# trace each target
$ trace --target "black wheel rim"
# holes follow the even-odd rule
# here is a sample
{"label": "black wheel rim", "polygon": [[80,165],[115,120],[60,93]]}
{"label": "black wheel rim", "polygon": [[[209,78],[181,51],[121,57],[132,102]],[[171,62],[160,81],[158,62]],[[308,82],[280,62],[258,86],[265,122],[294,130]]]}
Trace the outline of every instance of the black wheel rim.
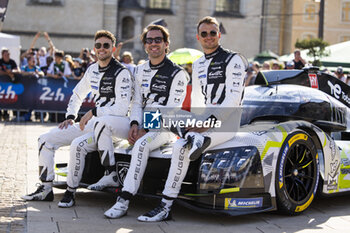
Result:
{"label": "black wheel rim", "polygon": [[310,148],[306,144],[297,142],[293,144],[288,153],[284,167],[284,179],[286,190],[289,196],[290,200],[297,202],[303,202],[310,197],[309,196],[313,191],[316,180],[316,174],[317,164],[314,156]]}

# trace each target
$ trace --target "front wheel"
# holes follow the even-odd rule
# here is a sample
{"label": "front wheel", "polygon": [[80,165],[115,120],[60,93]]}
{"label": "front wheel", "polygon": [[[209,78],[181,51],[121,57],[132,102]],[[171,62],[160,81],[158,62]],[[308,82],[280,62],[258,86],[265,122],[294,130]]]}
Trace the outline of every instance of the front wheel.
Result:
{"label": "front wheel", "polygon": [[281,148],[277,163],[275,188],[276,186],[276,194],[277,204],[279,212],[292,215],[298,214],[306,210],[313,200],[315,196],[319,179],[319,169],[317,149],[311,137],[304,131],[298,130],[291,133],[286,139]]}

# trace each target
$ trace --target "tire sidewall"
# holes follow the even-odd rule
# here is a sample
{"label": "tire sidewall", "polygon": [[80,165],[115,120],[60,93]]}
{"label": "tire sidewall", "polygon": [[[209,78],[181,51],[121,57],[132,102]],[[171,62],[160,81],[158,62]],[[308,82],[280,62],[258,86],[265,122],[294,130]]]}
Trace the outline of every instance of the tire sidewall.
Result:
{"label": "tire sidewall", "polygon": [[[279,211],[289,214],[298,214],[306,210],[311,203],[314,198],[316,193],[319,180],[319,162],[316,147],[312,139],[309,134],[301,130],[297,130],[288,135],[282,146],[278,157],[276,171],[276,177],[275,182],[276,192],[277,206]],[[286,187],[284,177],[284,171],[288,153],[293,146],[298,143],[306,145],[310,150],[313,156],[313,160],[317,163],[316,169],[316,173],[314,173],[315,180],[312,185],[311,191],[304,200],[300,202],[296,202],[289,197]]]}

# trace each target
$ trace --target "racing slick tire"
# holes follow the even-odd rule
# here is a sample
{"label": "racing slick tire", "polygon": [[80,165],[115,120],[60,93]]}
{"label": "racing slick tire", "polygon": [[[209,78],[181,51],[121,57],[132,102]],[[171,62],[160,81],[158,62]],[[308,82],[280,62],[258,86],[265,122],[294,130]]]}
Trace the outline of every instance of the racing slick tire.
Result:
{"label": "racing slick tire", "polygon": [[276,198],[278,210],[281,213],[291,215],[297,215],[306,210],[313,200],[316,193],[319,180],[319,166],[317,150],[315,144],[309,134],[301,130],[297,130],[288,135],[281,148],[277,163],[275,184],[276,190]]}

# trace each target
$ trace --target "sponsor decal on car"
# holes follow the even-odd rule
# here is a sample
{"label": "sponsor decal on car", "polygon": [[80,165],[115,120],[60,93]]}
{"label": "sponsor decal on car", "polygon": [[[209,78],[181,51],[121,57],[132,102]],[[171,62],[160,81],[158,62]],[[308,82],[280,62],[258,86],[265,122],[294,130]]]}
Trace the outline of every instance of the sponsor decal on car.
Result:
{"label": "sponsor decal on car", "polygon": [[288,142],[289,146],[291,146],[295,141],[299,140],[303,140],[307,141],[308,137],[307,135],[303,134],[297,134],[295,135],[291,138],[290,138]]}
{"label": "sponsor decal on car", "polygon": [[286,145],[283,151],[281,159],[279,166],[279,173],[278,171],[279,177],[279,188],[281,189],[283,186],[283,169],[284,163],[287,153],[289,149],[289,144],[286,144]]}
{"label": "sponsor decal on car", "polygon": [[229,209],[244,208],[255,208],[262,207],[263,203],[263,198],[261,197],[257,198],[225,198],[225,209]]}
{"label": "sponsor decal on car", "polygon": [[313,88],[317,89],[319,88],[318,83],[317,75],[315,74],[308,74],[309,79],[310,83],[310,86]]}

